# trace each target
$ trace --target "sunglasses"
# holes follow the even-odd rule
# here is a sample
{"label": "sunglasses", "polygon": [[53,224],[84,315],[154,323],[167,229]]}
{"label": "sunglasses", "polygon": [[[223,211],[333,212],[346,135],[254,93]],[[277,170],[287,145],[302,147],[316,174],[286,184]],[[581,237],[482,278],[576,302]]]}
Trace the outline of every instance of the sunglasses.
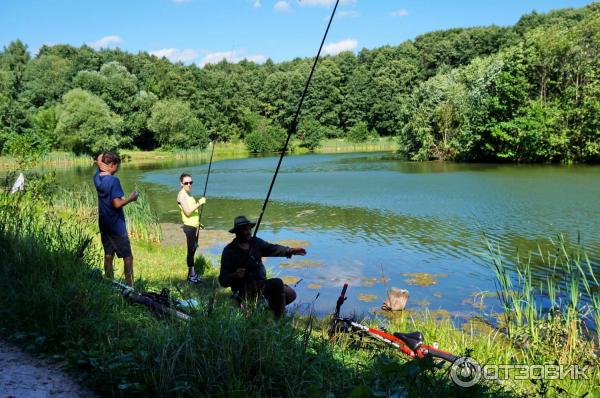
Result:
{"label": "sunglasses", "polygon": [[190,182],[183,182],[183,185],[190,185],[190,187],[193,183],[193,181],[188,181]]}

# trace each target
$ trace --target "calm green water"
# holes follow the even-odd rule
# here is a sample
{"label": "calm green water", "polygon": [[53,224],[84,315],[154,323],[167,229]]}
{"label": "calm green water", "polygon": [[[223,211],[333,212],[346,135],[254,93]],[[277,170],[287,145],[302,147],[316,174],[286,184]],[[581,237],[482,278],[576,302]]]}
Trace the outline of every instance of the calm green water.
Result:
{"label": "calm green water", "polygon": [[[386,286],[380,280],[382,273],[388,278],[387,287],[396,286],[410,290],[409,308],[446,309],[458,317],[482,312],[472,306],[473,294],[483,291],[494,291],[494,272],[484,254],[483,233],[502,247],[507,259],[514,259],[517,252],[523,254],[561,234],[574,241],[579,234],[593,263],[596,274],[600,278],[600,166],[497,165],[405,162],[388,153],[290,156],[285,159],[259,234],[263,238],[271,241],[304,240],[309,254],[294,269],[280,267],[281,259],[269,259],[266,263],[278,276],[293,276],[302,279],[297,288],[304,309],[320,294],[314,305],[320,311],[330,311],[343,282],[350,279],[351,293],[346,308],[363,312],[380,305]],[[209,200],[204,212],[204,224],[211,229],[229,229],[235,216],[243,214],[251,218],[257,218],[277,161],[274,156],[220,161],[214,163],[207,196]],[[198,198],[202,192],[207,165],[192,160],[140,167],[127,163],[119,173],[127,194],[137,184],[146,187],[151,204],[158,210],[161,222],[180,222],[175,197],[179,189],[178,175],[185,170],[195,177],[194,193]],[[60,180],[66,183],[91,182],[92,168],[78,168],[59,172]],[[410,285],[405,274],[416,272],[437,273],[436,284],[425,287]],[[358,294],[374,295],[376,299],[371,302],[359,301]],[[486,312],[495,304],[495,297],[485,298]],[[218,245],[209,249],[209,254],[218,255],[223,247]],[[546,270],[537,268],[534,275],[543,279]]]}

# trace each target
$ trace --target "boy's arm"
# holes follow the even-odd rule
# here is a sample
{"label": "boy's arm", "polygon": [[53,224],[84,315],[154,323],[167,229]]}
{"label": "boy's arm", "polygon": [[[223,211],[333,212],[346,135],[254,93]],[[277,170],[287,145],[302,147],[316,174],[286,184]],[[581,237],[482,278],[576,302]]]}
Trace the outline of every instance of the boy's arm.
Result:
{"label": "boy's arm", "polygon": [[111,188],[111,196],[112,198],[111,202],[114,207],[118,209],[132,202],[137,200],[139,194],[136,192],[131,193],[127,199],[122,199],[124,193],[118,178],[116,178]]}
{"label": "boy's arm", "polygon": [[138,196],[138,192],[132,192],[128,198],[124,200],[124,199],[117,197],[112,199],[112,204],[115,208],[119,208],[123,207],[132,202],[137,200]]}

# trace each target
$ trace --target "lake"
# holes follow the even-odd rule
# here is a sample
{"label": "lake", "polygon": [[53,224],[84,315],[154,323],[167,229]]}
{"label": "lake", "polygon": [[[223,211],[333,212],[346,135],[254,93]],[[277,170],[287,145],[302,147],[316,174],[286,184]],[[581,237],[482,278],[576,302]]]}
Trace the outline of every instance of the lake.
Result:
{"label": "lake", "polygon": [[[580,239],[590,258],[595,274],[600,278],[600,166],[463,164],[432,162],[418,163],[402,161],[392,153],[289,155],[284,160],[259,232],[262,239],[307,247],[308,255],[291,259],[267,259],[265,265],[276,275],[296,284],[302,309],[306,309],[312,302],[319,313],[331,311],[344,281],[350,281],[349,299],[344,309],[363,313],[380,306],[387,288],[394,286],[410,290],[409,309],[442,309],[459,318],[491,312],[497,303],[496,297],[480,293],[495,290],[495,275],[484,242],[484,235],[500,247],[507,261],[512,264],[518,253],[523,256],[540,245],[547,249],[549,240],[562,234],[573,243]],[[209,230],[228,230],[237,214],[257,219],[277,162],[277,157],[253,157],[214,162],[202,221]],[[187,160],[148,165],[125,164],[118,173],[127,194],[137,185],[143,186],[162,223],[179,223],[179,213],[176,202],[180,174],[185,171],[193,175],[195,183],[192,192],[197,198],[201,196],[208,165],[204,162]],[[92,168],[79,167],[58,172],[60,181],[71,183],[91,182]],[[218,256],[224,246],[220,243],[206,250],[210,256]],[[534,276],[542,280],[548,271],[536,266]]]}

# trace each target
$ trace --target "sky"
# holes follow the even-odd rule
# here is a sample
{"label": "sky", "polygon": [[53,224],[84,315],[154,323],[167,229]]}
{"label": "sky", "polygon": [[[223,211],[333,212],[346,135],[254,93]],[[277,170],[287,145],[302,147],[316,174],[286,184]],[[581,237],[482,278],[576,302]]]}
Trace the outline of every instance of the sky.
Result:
{"label": "sky", "polygon": [[[268,57],[276,62],[315,55],[335,0],[28,0],[0,0],[0,46],[5,46],[13,40],[19,39],[25,42],[33,56],[43,44],[68,44],[76,46],[87,44],[95,48],[119,48],[132,53],[144,51],[188,64],[194,63],[200,66],[226,59],[234,63],[244,58],[263,63]],[[580,7],[593,2],[581,0],[341,0],[324,49],[326,54],[335,54],[346,50],[358,52],[363,48],[373,48],[385,45],[395,45],[429,31],[458,27],[484,26],[493,24],[503,26],[515,24],[522,15],[533,11],[544,12],[554,9],[570,7]]]}

